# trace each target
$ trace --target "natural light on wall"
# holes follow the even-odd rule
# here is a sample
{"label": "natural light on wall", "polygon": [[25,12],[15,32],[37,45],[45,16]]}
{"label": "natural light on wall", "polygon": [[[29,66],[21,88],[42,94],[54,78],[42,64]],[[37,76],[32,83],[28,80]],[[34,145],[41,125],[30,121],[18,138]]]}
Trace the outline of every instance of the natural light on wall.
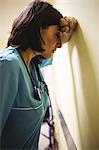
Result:
{"label": "natural light on wall", "polygon": [[[72,136],[75,141],[78,139],[79,139],[78,127],[77,120],[77,113],[75,108],[76,108],[75,94],[74,87],[74,78],[72,65],[77,66],[77,56],[74,52],[73,57],[74,61],[73,64],[72,64],[69,51],[68,50],[67,44],[63,45],[62,49],[59,49],[56,53],[53,62],[52,72],[54,84],[54,90],[58,105],[64,115],[65,120],[67,123],[71,133],[72,133]],[[80,143],[77,141],[79,145],[80,148]],[[72,127],[73,124],[73,129]]]}
{"label": "natural light on wall", "polygon": [[79,0],[81,1],[73,0],[57,0],[55,6],[66,16],[73,16],[78,19],[79,25],[77,31],[73,36],[71,40],[60,49],[57,50],[54,56],[53,64],[51,70],[51,74],[50,72],[51,77],[47,77],[49,73],[46,68],[46,75],[47,81],[50,80],[51,82],[47,83],[53,88],[52,92],[54,96],[54,100],[55,100],[63,115],[76,145],[78,150],[99,150],[99,94],[99,40],[98,36],[99,30],[98,26],[99,26],[99,0]]}

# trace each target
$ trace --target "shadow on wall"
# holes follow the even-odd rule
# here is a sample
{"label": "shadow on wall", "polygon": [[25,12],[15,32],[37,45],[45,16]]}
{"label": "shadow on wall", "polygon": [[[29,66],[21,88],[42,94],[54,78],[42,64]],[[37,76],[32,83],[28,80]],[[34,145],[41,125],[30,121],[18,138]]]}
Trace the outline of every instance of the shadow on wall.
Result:
{"label": "shadow on wall", "polygon": [[[73,36],[68,44],[69,55],[71,64],[72,73],[74,90],[75,100],[76,109],[78,121],[79,131],[81,139],[82,147],[85,148],[98,148],[99,150],[99,99],[97,83],[96,79],[95,74],[94,68],[92,62],[89,52],[90,52],[90,48],[85,40],[84,36],[80,27],[81,26],[78,26],[77,31],[77,33]],[[84,114],[82,110],[82,107],[80,103],[81,98],[77,96],[80,95],[76,92],[78,92],[76,86],[76,81],[73,68],[72,60],[73,50],[74,46],[75,46],[77,50],[80,68],[80,74],[82,89],[81,89],[83,93],[83,103],[85,104],[85,108],[86,112],[85,111],[86,116],[84,116]],[[88,120],[84,119],[87,118],[88,118]],[[83,118],[80,117],[83,116]]]}

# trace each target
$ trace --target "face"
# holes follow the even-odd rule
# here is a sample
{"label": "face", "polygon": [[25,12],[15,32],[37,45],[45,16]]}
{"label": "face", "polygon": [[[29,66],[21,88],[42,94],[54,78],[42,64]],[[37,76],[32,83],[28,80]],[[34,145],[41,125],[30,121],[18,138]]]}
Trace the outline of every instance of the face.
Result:
{"label": "face", "polygon": [[41,36],[43,40],[44,41],[41,40],[42,47],[44,50],[45,51],[41,52],[41,55],[46,58],[50,58],[56,50],[56,49],[61,47],[62,46],[61,41],[62,32],[58,30],[60,29],[59,28],[58,25],[51,25],[49,26],[45,29],[40,28],[42,29],[40,29]]}

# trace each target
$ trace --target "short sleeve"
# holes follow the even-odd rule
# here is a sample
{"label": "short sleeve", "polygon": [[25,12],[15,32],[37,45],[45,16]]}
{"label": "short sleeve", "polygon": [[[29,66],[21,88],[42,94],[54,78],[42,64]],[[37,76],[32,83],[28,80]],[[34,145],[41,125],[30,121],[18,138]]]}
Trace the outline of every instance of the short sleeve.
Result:
{"label": "short sleeve", "polygon": [[12,106],[16,97],[16,96],[18,89],[18,69],[15,59],[14,61],[10,60],[8,60],[4,59],[6,60],[0,60],[0,116],[1,114],[0,121],[0,127],[2,132],[2,128],[3,129],[6,122]]}

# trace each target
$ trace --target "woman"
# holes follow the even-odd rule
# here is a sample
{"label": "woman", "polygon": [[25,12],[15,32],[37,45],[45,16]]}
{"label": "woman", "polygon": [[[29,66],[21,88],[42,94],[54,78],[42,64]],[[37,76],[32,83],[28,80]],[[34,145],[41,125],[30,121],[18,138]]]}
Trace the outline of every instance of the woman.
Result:
{"label": "woman", "polygon": [[1,113],[1,149],[14,149],[12,150],[19,149],[29,149],[36,150],[38,149],[38,145],[41,126],[46,111],[49,104],[48,99],[48,94],[46,85],[39,69],[42,66],[46,65],[46,61],[48,62],[47,65],[49,64],[52,56],[56,49],[62,47],[62,40],[65,33],[65,42],[69,40],[72,34],[76,28],[77,22],[75,18],[69,17],[63,17],[60,12],[57,11],[53,6],[46,2],[36,0],[30,3],[15,20],[13,24],[10,36],[8,40],[7,48],[0,55],[0,71],[1,71],[0,75],[1,83],[0,81],[1,109],[0,107]]}

